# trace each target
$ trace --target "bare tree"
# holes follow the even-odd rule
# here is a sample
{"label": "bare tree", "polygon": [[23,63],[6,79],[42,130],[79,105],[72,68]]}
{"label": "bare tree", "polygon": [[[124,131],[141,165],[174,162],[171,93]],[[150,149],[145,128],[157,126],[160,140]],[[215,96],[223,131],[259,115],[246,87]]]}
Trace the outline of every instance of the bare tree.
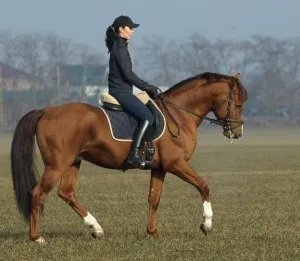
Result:
{"label": "bare tree", "polygon": [[75,52],[71,39],[62,37],[58,35],[55,32],[51,31],[46,33],[43,37],[43,51],[45,56],[44,58],[46,62],[48,68],[53,68],[58,64],[65,64],[71,62]]}
{"label": "bare tree", "polygon": [[17,51],[21,60],[20,64],[19,65],[19,69],[23,70],[34,76],[39,76],[40,69],[42,65],[42,35],[38,33],[34,33],[30,34],[22,34],[18,35],[17,40]]}
{"label": "bare tree", "polygon": [[206,38],[199,34],[193,34],[188,38],[187,42],[181,44],[181,49],[183,53],[183,62],[185,71],[189,73],[191,75],[196,75],[202,72],[209,70],[210,64],[210,63],[207,58],[208,52],[211,48],[211,44]]}
{"label": "bare tree", "polygon": [[140,64],[143,64],[145,74],[148,79],[152,79],[153,82],[157,84],[168,84],[170,85],[176,82],[177,78],[176,76],[180,60],[176,59],[179,55],[178,49],[178,45],[173,42],[167,42],[163,39],[159,37],[153,37],[150,39],[144,39],[143,46],[138,48],[137,49],[143,62]]}
{"label": "bare tree", "polygon": [[97,50],[96,50],[85,44],[78,44],[75,46],[76,52],[76,57],[78,61],[80,64],[89,65],[100,65],[105,64],[106,60],[102,54]]}
{"label": "bare tree", "polygon": [[252,39],[248,41],[247,46],[249,60],[252,62],[252,68],[256,73],[256,74],[261,76],[260,88],[258,90],[258,95],[264,99],[266,114],[274,119],[277,111],[280,107],[287,106],[286,101],[291,99],[290,95],[293,95],[293,90],[296,81],[299,76],[299,61],[300,63],[299,52],[300,48],[289,40],[285,39],[277,39],[272,37],[255,35]]}
{"label": "bare tree", "polygon": [[18,51],[18,45],[17,36],[13,34],[7,31],[5,32],[0,33],[0,55],[2,62],[14,67],[18,67],[18,65],[20,58]]}

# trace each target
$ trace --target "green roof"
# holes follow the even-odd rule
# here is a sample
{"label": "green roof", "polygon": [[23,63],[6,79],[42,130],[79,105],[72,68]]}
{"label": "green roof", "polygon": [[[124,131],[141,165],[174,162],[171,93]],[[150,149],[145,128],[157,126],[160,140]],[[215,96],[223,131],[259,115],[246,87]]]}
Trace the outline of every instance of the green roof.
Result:
{"label": "green roof", "polygon": [[38,101],[48,101],[49,97],[52,97],[55,90],[53,89],[45,89],[47,90],[42,89],[32,90],[34,89],[30,89],[26,90],[20,90],[16,91],[12,90],[4,90],[2,93],[2,98],[5,103],[11,104],[15,101],[18,102],[20,101],[33,102],[35,98]]}
{"label": "green roof", "polygon": [[[63,80],[67,80],[68,81],[70,85],[76,86],[80,86],[83,84],[84,72],[84,65],[78,65],[62,64],[64,65],[59,65],[60,70],[60,74]],[[101,85],[105,72],[107,66],[105,65],[89,65],[87,66],[86,67],[86,85]]]}

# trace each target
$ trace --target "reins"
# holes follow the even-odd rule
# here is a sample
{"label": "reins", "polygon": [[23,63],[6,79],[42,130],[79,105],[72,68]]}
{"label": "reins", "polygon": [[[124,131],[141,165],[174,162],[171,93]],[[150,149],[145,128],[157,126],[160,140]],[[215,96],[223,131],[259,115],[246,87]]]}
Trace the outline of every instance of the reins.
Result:
{"label": "reins", "polygon": [[216,108],[217,108],[223,104],[227,101],[228,101],[227,113],[225,119],[216,119],[201,115],[179,104],[173,102],[165,98],[162,91],[159,89],[160,93],[156,96],[156,98],[162,109],[163,110],[165,110],[175,124],[177,129],[177,135],[172,132],[168,122],[166,122],[167,127],[173,138],[179,138],[180,134],[180,129],[177,121],[174,116],[170,111],[167,105],[168,104],[178,108],[198,117],[202,119],[202,120],[206,120],[210,122],[210,124],[215,124],[227,129],[228,125],[230,129],[229,123],[239,123],[243,124],[243,121],[236,120],[232,119],[230,119],[230,110],[232,99],[232,95],[234,84],[235,78],[233,78],[233,81],[229,89],[229,93],[226,99],[225,99],[219,104],[218,104]]}

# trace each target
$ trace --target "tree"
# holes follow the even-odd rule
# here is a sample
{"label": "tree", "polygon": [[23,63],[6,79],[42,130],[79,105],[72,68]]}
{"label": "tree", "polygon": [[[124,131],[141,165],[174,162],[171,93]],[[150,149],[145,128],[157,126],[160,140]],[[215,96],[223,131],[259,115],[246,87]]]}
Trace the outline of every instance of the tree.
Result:
{"label": "tree", "polygon": [[17,36],[12,34],[11,32],[6,31],[1,33],[0,34],[0,50],[1,58],[2,62],[7,64],[13,67],[18,67],[18,65],[20,58],[18,51],[18,45]]}
{"label": "tree", "polygon": [[153,37],[150,39],[144,39],[143,46],[136,49],[141,53],[139,56],[142,60],[141,64],[143,64],[145,77],[149,79],[156,84],[163,85],[161,84],[171,85],[177,82],[177,76],[180,59],[177,59],[180,55],[177,44],[173,42],[167,42],[159,37]]}
{"label": "tree", "polygon": [[20,69],[34,76],[40,76],[40,71],[42,64],[42,35],[38,33],[31,34],[27,33],[29,34],[21,34],[17,36],[17,52],[19,56],[20,60],[19,69]]}

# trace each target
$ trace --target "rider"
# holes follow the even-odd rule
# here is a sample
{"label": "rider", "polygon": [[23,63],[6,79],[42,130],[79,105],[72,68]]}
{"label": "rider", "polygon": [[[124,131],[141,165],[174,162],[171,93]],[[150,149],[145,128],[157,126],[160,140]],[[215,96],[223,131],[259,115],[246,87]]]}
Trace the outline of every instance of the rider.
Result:
{"label": "rider", "polygon": [[134,133],[133,140],[127,163],[131,165],[140,165],[142,168],[145,164],[139,154],[139,150],[143,137],[149,126],[153,124],[154,120],[154,116],[147,106],[142,103],[133,93],[133,85],[142,90],[147,92],[152,97],[156,97],[158,93],[158,88],[142,80],[133,72],[131,59],[127,48],[128,42],[131,38],[133,33],[133,28],[136,28],[140,25],[133,22],[130,17],[121,15],[115,19],[112,25],[107,28],[106,35],[106,45],[110,54],[109,63],[109,71],[108,80],[109,94],[113,96],[118,101],[125,111],[133,115],[138,121],[138,125]]}

